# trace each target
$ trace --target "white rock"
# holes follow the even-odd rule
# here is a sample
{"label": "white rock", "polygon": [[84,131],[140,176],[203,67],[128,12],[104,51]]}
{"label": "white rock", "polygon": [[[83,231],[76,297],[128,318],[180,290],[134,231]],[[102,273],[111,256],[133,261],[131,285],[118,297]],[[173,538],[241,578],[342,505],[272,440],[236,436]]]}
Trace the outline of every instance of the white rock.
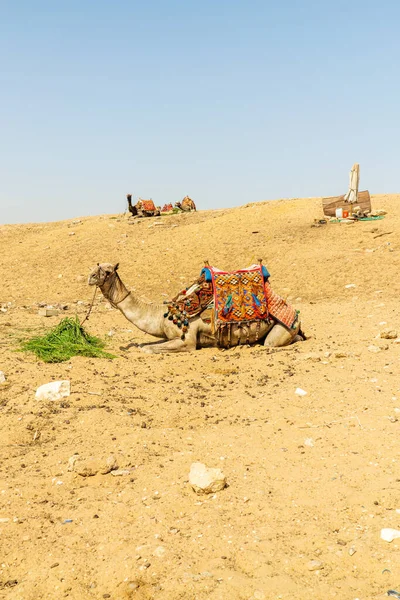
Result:
{"label": "white rock", "polygon": [[357,286],[354,284],[348,284],[344,286],[346,287],[344,288],[349,289],[354,288]]}
{"label": "white rock", "polygon": [[391,542],[395,539],[400,538],[400,531],[395,529],[387,528],[383,528],[380,535],[381,539],[385,541],[390,543]]}
{"label": "white rock", "polygon": [[202,463],[193,463],[191,466],[189,476],[189,482],[193,489],[198,494],[208,494],[218,492],[226,487],[226,479],[221,470],[217,468],[208,468]]}
{"label": "white rock", "polygon": [[164,556],[166,552],[166,550],[164,546],[159,546],[154,550],[153,555],[153,556],[160,557],[160,558]]}
{"label": "white rock", "polygon": [[304,390],[300,388],[296,388],[295,393],[295,394],[299,396],[303,396],[307,395],[307,392]]}
{"label": "white rock", "polygon": [[314,571],[319,570],[323,568],[323,564],[321,561],[317,560],[312,560],[308,562],[307,567],[309,571]]}
{"label": "white rock", "polygon": [[314,447],[314,440],[311,438],[305,438],[304,443],[305,446],[310,447]]}
{"label": "white rock", "polygon": [[59,400],[70,395],[70,380],[63,380],[61,381],[56,381],[45,384],[39,387],[36,391],[35,398],[38,400],[43,400],[54,401]]}
{"label": "white rock", "polygon": [[368,345],[368,351],[375,353],[377,353],[381,351],[381,348],[378,346],[374,345],[370,345],[369,347]]}
{"label": "white rock", "polygon": [[3,371],[0,371],[0,383],[4,383],[6,380],[6,379],[5,375]]}

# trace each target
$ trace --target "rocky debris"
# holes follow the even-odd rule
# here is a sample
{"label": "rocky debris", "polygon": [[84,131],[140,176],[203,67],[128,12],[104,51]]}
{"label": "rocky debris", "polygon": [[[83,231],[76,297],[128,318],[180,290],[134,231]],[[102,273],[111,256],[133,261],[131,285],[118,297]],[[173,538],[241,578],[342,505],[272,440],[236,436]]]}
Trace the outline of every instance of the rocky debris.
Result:
{"label": "rocky debris", "polygon": [[70,380],[63,380],[61,381],[56,381],[45,384],[37,388],[35,396],[36,400],[41,400],[54,401],[59,400],[70,395]]}
{"label": "rocky debris", "polygon": [[395,529],[389,528],[382,528],[381,531],[380,535],[381,539],[385,541],[390,543],[391,542],[395,539],[400,538],[400,531]]}
{"label": "rocky debris", "polygon": [[189,482],[193,489],[198,494],[208,494],[215,493],[224,489],[227,484],[226,478],[220,469],[216,468],[209,468],[203,463],[196,462],[191,465],[189,476]]}
{"label": "rocky debris", "polygon": [[309,571],[316,571],[324,568],[324,566],[322,562],[318,560],[312,560],[307,563],[307,567]]}
{"label": "rocky debris", "polygon": [[387,214],[387,211],[383,209],[376,209],[370,213],[370,216],[383,216]]}
{"label": "rocky debris", "polygon": [[383,339],[395,339],[398,337],[398,333],[396,330],[387,328],[380,332],[380,337]]}
{"label": "rocky debris", "polygon": [[[72,470],[83,477],[87,477],[94,476],[99,473],[104,475],[118,469],[117,459],[112,455],[107,456],[106,458],[102,457],[82,457],[78,455],[72,463]],[[69,464],[70,466],[70,462],[73,457],[71,457]]]}
{"label": "rocky debris", "polygon": [[0,371],[0,383],[2,383],[6,382],[6,377],[3,371]]}
{"label": "rocky debris", "polygon": [[111,475],[116,476],[123,476],[133,474],[131,473],[135,471],[135,468],[129,468],[125,469],[119,469],[111,470]]}
{"label": "rocky debris", "polygon": [[295,393],[297,396],[301,396],[302,397],[308,394],[307,393],[305,390],[304,390],[300,388],[296,388]]}
{"label": "rocky debris", "polygon": [[372,344],[367,347],[368,351],[374,353],[378,353],[382,351],[383,350],[387,350],[388,348],[388,346],[387,345],[381,346],[377,346]]}
{"label": "rocky debris", "polygon": [[58,316],[59,314],[59,310],[52,307],[48,307],[44,308],[40,308],[38,311],[38,315],[40,316],[47,317]]}

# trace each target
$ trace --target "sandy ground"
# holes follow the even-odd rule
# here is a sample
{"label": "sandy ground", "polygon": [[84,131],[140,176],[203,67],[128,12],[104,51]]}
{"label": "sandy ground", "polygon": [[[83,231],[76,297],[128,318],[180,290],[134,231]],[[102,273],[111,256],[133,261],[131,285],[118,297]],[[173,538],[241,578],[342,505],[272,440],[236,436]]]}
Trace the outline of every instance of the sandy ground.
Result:
{"label": "sandy ground", "polygon": [[[384,328],[400,330],[398,305],[400,246],[399,196],[374,196],[372,206],[389,211],[383,221],[310,227],[321,216],[321,199],[298,199],[245,205],[241,208],[132,221],[125,215],[107,215],[54,223],[0,226],[1,279],[0,366],[7,379],[0,387],[0,598],[19,600],[53,599],[262,600],[383,599],[388,589],[400,589],[400,543],[380,540],[380,530],[386,527],[400,528],[399,416],[400,412],[399,343],[378,337]],[[148,356],[134,348],[124,349],[131,342],[151,341],[98,295],[87,327],[90,332],[107,338],[116,360],[75,358],[64,364],[45,365],[33,356],[14,352],[20,340],[57,323],[64,315],[84,315],[93,294],[85,279],[96,262],[119,262],[121,279],[143,299],[162,302],[196,279],[205,259],[222,269],[242,268],[262,257],[269,268],[274,289],[291,300],[300,310],[304,329],[310,340],[273,353],[259,346],[225,351],[209,349],[185,355]],[[187,483],[190,464],[196,461],[222,468],[230,486],[215,495],[198,497]],[[76,453],[103,461],[111,454],[129,474],[83,477],[68,468],[68,459]],[[60,403],[34,400],[37,386],[58,379],[70,379],[72,395]],[[37,315],[39,302],[68,304],[61,316],[46,318]],[[297,386],[308,392],[303,398],[294,394]]]}

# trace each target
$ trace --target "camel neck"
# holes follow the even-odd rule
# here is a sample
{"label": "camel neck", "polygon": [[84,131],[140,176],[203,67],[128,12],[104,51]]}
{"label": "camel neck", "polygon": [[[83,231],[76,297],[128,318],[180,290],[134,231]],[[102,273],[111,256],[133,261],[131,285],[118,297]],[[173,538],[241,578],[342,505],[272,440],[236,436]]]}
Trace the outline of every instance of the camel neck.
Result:
{"label": "camel neck", "polygon": [[157,337],[165,338],[164,321],[165,306],[159,305],[148,304],[138,298],[131,292],[129,292],[119,277],[117,273],[113,273],[111,276],[100,288],[104,296],[110,303],[121,311],[127,319],[136,325],[139,329]]}
{"label": "camel neck", "polygon": [[125,299],[130,293],[125,286],[116,272],[113,272],[110,276],[103,284],[100,288],[104,296],[112,305],[116,306]]}

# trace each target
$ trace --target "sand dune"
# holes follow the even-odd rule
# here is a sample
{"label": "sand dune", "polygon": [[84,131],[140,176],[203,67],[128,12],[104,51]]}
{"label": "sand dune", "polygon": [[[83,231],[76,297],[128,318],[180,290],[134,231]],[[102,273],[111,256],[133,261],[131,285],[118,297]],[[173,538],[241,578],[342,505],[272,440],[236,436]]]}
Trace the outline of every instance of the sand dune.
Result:
{"label": "sand dune", "polygon": [[[25,600],[72,598],[238,600],[379,598],[398,584],[398,545],[380,540],[380,529],[399,526],[399,343],[379,337],[384,328],[400,330],[398,307],[400,244],[399,194],[372,197],[373,206],[388,211],[383,221],[310,227],[321,216],[321,198],[254,203],[237,208],[131,221],[126,215],[105,215],[52,223],[0,226],[1,278],[0,365],[7,381],[0,385],[0,597]],[[87,327],[91,333],[107,337],[116,360],[75,358],[65,364],[45,365],[29,355],[14,352],[20,340],[58,322],[64,315],[84,315],[93,294],[85,279],[96,262],[119,262],[121,279],[144,300],[159,302],[169,298],[196,279],[205,260],[222,269],[242,268],[262,257],[269,270],[273,287],[299,309],[308,341],[270,354],[261,347],[200,351],[186,356],[147,356],[128,344],[149,340],[98,295]],[[230,486],[212,497],[197,497],[188,484],[189,465],[196,461],[222,468]],[[67,468],[73,454],[103,460],[114,454],[121,469],[132,471],[124,475],[99,474],[85,478]],[[72,394],[62,402],[40,402],[34,399],[37,386],[58,379],[70,379]],[[69,306],[58,317],[44,318],[37,314],[39,302]],[[308,392],[303,398],[294,394],[297,386]]]}

